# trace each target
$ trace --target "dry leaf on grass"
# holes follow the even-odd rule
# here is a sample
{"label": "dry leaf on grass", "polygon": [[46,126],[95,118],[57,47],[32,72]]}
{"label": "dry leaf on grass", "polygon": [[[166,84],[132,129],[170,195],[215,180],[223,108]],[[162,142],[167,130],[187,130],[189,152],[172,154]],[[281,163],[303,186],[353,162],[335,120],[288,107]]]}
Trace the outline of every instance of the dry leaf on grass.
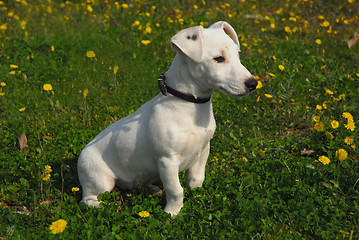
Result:
{"label": "dry leaf on grass", "polygon": [[51,204],[51,201],[49,200],[47,200],[42,202],[41,201],[40,205],[47,205]]}
{"label": "dry leaf on grass", "polygon": [[348,47],[350,49],[354,48],[354,47],[359,39],[358,34],[359,33],[355,32],[352,37],[352,38],[347,41]]}
{"label": "dry leaf on grass", "polygon": [[[10,205],[15,208],[15,211],[10,212],[14,214],[14,213],[21,214],[30,215],[31,213],[27,208],[26,206],[16,206]],[[0,203],[0,207],[6,208],[10,208],[10,206],[4,202],[2,200]]]}
{"label": "dry leaf on grass", "polygon": [[43,139],[48,140],[52,140],[52,137],[48,136],[43,136]]}
{"label": "dry leaf on grass", "polygon": [[314,153],[316,151],[312,150],[303,149],[302,151],[301,149],[301,155],[304,156],[302,155],[307,156],[308,156]]}
{"label": "dry leaf on grass", "polygon": [[27,138],[25,134],[25,132],[23,132],[21,136],[20,136],[18,140],[19,141],[20,153],[24,147],[28,147],[27,142]]}
{"label": "dry leaf on grass", "polygon": [[31,213],[27,208],[26,206],[15,206],[15,211],[11,212],[14,213],[28,215],[32,214]]}

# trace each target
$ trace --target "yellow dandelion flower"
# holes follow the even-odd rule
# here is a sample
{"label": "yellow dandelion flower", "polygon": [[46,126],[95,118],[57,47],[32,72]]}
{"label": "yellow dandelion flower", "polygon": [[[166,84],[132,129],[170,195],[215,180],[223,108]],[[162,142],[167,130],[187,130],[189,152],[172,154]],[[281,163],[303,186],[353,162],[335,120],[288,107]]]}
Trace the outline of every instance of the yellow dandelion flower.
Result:
{"label": "yellow dandelion flower", "polygon": [[325,133],[327,138],[330,139],[334,139],[334,136],[331,134],[333,133],[327,132]]}
{"label": "yellow dandelion flower", "polygon": [[65,229],[67,226],[67,221],[63,219],[60,219],[56,221],[51,224],[50,229],[51,233],[54,234],[62,233]]}
{"label": "yellow dandelion flower", "polygon": [[88,94],[89,90],[87,89],[86,88],[83,92],[84,99],[85,98],[86,98]]}
{"label": "yellow dandelion flower", "polygon": [[277,76],[276,75],[272,73],[268,73],[269,76],[273,77]]}
{"label": "yellow dandelion flower", "polygon": [[343,125],[349,130],[352,131],[356,130],[355,129],[355,123],[353,121],[349,121],[347,122],[349,123]]}
{"label": "yellow dandelion flower", "polygon": [[278,68],[282,71],[286,68],[282,65],[278,65]]}
{"label": "yellow dandelion flower", "polygon": [[113,71],[116,76],[119,66],[118,68],[117,64],[115,67],[114,65]]}
{"label": "yellow dandelion flower", "polygon": [[41,176],[43,181],[47,181],[51,178],[51,174],[50,174],[52,171],[51,166],[47,165],[46,164],[45,169],[46,170],[42,171],[42,175]]}
{"label": "yellow dandelion flower", "polygon": [[256,89],[259,89],[263,87],[262,82],[260,81],[258,81],[258,83],[256,87]]}
{"label": "yellow dandelion flower", "polygon": [[0,92],[0,96],[4,96],[6,94],[4,92]]}
{"label": "yellow dandelion flower", "polygon": [[344,140],[344,141],[347,145],[351,145],[354,141],[353,138],[349,137],[346,137]]}
{"label": "yellow dandelion flower", "polygon": [[313,119],[315,122],[319,122],[320,120],[320,116],[314,116]]}
{"label": "yellow dandelion flower", "polygon": [[339,127],[339,122],[335,120],[332,120],[331,123],[332,128],[335,129]]}
{"label": "yellow dandelion flower", "polygon": [[94,51],[91,50],[86,52],[86,56],[89,58],[94,58],[96,56]]}
{"label": "yellow dandelion flower", "polygon": [[0,85],[1,87],[5,87],[6,85],[6,83],[5,82],[1,82]]}
{"label": "yellow dandelion flower", "polygon": [[343,161],[347,158],[348,154],[346,150],[344,149],[338,149],[335,154],[336,157],[341,161]]}
{"label": "yellow dandelion flower", "polygon": [[147,45],[151,43],[151,41],[149,40],[142,40],[141,43],[145,45]]}
{"label": "yellow dandelion flower", "polygon": [[51,177],[51,174],[50,174],[52,171],[51,166],[47,165],[45,165],[45,170],[43,170],[43,172],[41,176],[42,176],[42,180],[44,181],[48,181]]}
{"label": "yellow dandelion flower", "polygon": [[269,99],[273,98],[272,97],[272,95],[268,94],[264,94],[265,97]]}
{"label": "yellow dandelion flower", "polygon": [[26,108],[24,107],[19,109],[20,112],[24,112]]}
{"label": "yellow dandelion flower", "polygon": [[330,159],[328,157],[324,156],[320,156],[318,160],[320,162],[324,164],[325,165],[330,163]]}
{"label": "yellow dandelion flower", "polygon": [[121,5],[123,9],[128,9],[129,7],[129,5],[125,3],[124,3]]}
{"label": "yellow dandelion flower", "polygon": [[353,120],[353,115],[352,117],[351,113],[347,112],[345,112],[341,115],[348,120]]}
{"label": "yellow dandelion flower", "polygon": [[44,90],[47,91],[52,91],[53,89],[51,84],[44,84],[43,87]]}
{"label": "yellow dandelion flower", "polygon": [[323,131],[324,129],[324,124],[321,122],[319,122],[314,125],[314,129],[317,131]]}
{"label": "yellow dandelion flower", "polygon": [[1,25],[0,26],[0,30],[6,30],[7,28],[7,24],[5,23]]}
{"label": "yellow dandelion flower", "polygon": [[54,52],[55,50],[55,48],[52,44],[51,48],[51,52]]}
{"label": "yellow dandelion flower", "polygon": [[12,69],[17,69],[18,67],[18,65],[11,64],[10,67]]}
{"label": "yellow dandelion flower", "polygon": [[51,166],[47,165],[45,165],[45,170],[43,171],[52,172],[52,170]]}
{"label": "yellow dandelion flower", "polygon": [[142,211],[138,213],[139,216],[145,218],[150,216],[149,212],[145,211]]}
{"label": "yellow dandelion flower", "polygon": [[321,105],[317,105],[316,107],[316,111],[317,110],[321,111],[323,108]]}
{"label": "yellow dandelion flower", "polygon": [[240,161],[244,162],[248,162],[248,159],[246,157],[242,157],[241,156]]}
{"label": "yellow dandelion flower", "polygon": [[286,33],[291,34],[292,34],[292,31],[289,26],[286,26],[284,29]]}
{"label": "yellow dandelion flower", "polygon": [[93,9],[91,5],[87,5],[87,8],[86,8],[88,12],[93,12]]}
{"label": "yellow dandelion flower", "polygon": [[326,88],[326,93],[330,95],[333,95],[333,92],[331,90],[327,89]]}
{"label": "yellow dandelion flower", "polygon": [[42,179],[43,181],[47,181],[51,178],[51,174],[47,172],[46,172],[42,174]]}
{"label": "yellow dandelion flower", "polygon": [[331,26],[330,25],[329,21],[324,21],[324,22],[320,24],[320,26],[325,27]]}
{"label": "yellow dandelion flower", "polygon": [[146,33],[151,33],[152,32],[152,28],[151,28],[150,24],[147,24],[145,30]]}
{"label": "yellow dandelion flower", "polygon": [[79,188],[77,187],[73,187],[72,190],[72,192],[78,192],[79,190]]}
{"label": "yellow dandelion flower", "polygon": [[345,128],[349,129],[350,131],[354,131],[355,127],[355,122],[354,124],[353,116],[348,112],[344,112],[342,115],[343,117],[347,119],[347,124],[344,124]]}
{"label": "yellow dandelion flower", "polygon": [[316,44],[320,45],[322,43],[320,39],[316,39],[315,42]]}
{"label": "yellow dandelion flower", "polygon": [[20,25],[23,30],[27,29],[26,28],[26,24],[27,24],[26,20],[22,20]]}

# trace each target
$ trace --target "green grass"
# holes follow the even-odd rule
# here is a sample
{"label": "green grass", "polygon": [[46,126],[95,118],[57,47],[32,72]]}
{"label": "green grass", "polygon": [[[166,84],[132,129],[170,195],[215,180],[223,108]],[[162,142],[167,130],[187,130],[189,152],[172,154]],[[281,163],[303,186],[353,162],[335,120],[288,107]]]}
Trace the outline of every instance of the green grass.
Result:
{"label": "green grass", "polygon": [[[358,1],[274,1],[221,1],[127,1],[128,9],[122,2],[108,1],[75,1],[71,2],[34,0],[29,1],[0,2],[0,238],[5,239],[72,239],[184,239],[359,239],[359,174],[358,130],[345,128],[352,120],[342,117],[345,111],[353,116],[353,123],[358,125],[359,79],[358,46],[348,50],[347,41],[359,27]],[[131,113],[159,92],[156,81],[159,74],[167,70],[175,54],[170,48],[169,39],[181,29],[201,24],[207,27],[217,20],[226,20],[237,30],[241,44],[241,61],[264,86],[246,98],[234,99],[216,91],[213,99],[217,130],[211,142],[211,152],[206,169],[206,179],[203,188],[185,192],[184,206],[179,217],[173,219],[163,211],[165,196],[152,195],[143,189],[127,192],[116,190],[99,196],[104,202],[101,209],[93,209],[79,204],[82,192],[72,192],[72,187],[80,187],[76,167],[77,158],[84,146],[108,125]],[[67,228],[56,236],[49,231],[51,224],[60,219],[67,220]],[[18,138],[25,131],[28,146],[20,151]],[[337,149],[344,149],[348,155],[344,160],[338,160]],[[50,180],[43,180],[46,165],[52,168]],[[330,159],[329,165],[318,161],[322,155]],[[137,214],[147,210],[151,216],[144,218]],[[44,84],[52,84],[52,91],[43,90]],[[334,129],[331,124],[333,120],[339,121],[339,127]],[[94,51],[95,58],[86,57],[87,51]],[[151,40],[147,46],[141,40]],[[182,172],[181,182],[186,178]]]}

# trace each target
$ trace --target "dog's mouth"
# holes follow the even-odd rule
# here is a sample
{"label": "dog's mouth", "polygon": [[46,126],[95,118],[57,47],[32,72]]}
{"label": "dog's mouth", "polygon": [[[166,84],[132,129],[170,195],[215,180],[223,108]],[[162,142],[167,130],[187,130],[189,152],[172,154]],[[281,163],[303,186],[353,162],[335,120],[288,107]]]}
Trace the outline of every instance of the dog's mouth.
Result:
{"label": "dog's mouth", "polygon": [[242,97],[247,95],[252,92],[251,90],[247,90],[243,92],[243,91],[240,93],[235,92],[231,91],[228,90],[223,87],[218,87],[218,90],[226,94],[227,94],[232,97]]}
{"label": "dog's mouth", "polygon": [[258,83],[257,80],[252,77],[249,77],[244,83],[242,88],[238,87],[237,85],[233,85],[229,84],[229,85],[224,87],[222,84],[222,86],[218,86],[217,89],[233,97],[239,97],[244,96],[250,93],[256,89]]}

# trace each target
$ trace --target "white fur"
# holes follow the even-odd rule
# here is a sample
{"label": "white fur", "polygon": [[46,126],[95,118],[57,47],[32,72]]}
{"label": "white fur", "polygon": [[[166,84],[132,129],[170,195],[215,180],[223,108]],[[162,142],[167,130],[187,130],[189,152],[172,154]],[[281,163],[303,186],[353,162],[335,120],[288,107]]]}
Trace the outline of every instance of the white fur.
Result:
{"label": "white fur", "polygon": [[[165,190],[167,203],[164,210],[174,216],[178,214],[183,205],[183,190],[179,180],[178,173],[187,169],[187,186],[191,189],[202,186],[205,175],[205,165],[209,154],[210,142],[216,127],[212,109],[211,101],[199,104],[185,101],[170,94],[166,97],[160,92],[156,97],[144,104],[134,113],[112,124],[93,139],[83,150],[78,160],[78,172],[83,191],[83,202],[89,205],[99,206],[97,199],[98,194],[112,190],[115,184],[128,189],[141,185],[156,189],[152,184],[160,177]],[[227,22],[217,22],[205,30],[201,25],[180,31],[171,40],[172,48],[178,53],[166,74],[166,83],[178,91],[198,97],[207,97],[212,95],[214,88],[233,96],[243,96],[255,89],[256,82],[246,68],[240,63],[238,38],[233,28]]]}

